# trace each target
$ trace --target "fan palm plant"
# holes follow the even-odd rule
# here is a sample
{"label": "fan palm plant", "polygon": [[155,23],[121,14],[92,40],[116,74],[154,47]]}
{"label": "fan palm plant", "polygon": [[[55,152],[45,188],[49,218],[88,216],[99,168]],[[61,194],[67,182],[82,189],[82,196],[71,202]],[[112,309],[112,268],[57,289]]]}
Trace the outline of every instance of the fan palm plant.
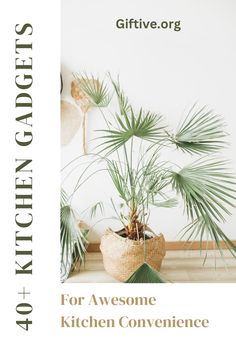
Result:
{"label": "fan palm plant", "polygon": [[[189,220],[189,224],[183,229],[183,235],[189,240],[200,239],[200,245],[205,237],[212,240],[221,253],[222,241],[236,258],[236,247],[229,237],[224,233],[219,224],[225,221],[225,217],[230,214],[230,208],[234,208],[236,195],[235,184],[235,178],[228,166],[228,161],[221,159],[214,153],[219,153],[227,144],[225,140],[226,136],[224,120],[206,107],[193,106],[175,133],[170,132],[163,117],[159,114],[148,111],[134,109],[120,86],[119,79],[116,83],[110,76],[111,83],[118,105],[118,110],[108,118],[102,113],[106,123],[106,129],[98,130],[97,154],[105,161],[107,170],[121,200],[120,209],[112,202],[115,212],[122,225],[122,229],[119,234],[129,239],[134,240],[146,239],[152,237],[152,232],[149,225],[149,219],[152,208],[164,207],[168,208],[176,206],[178,202],[176,196],[181,196],[184,202],[184,209]],[[163,161],[161,157],[162,149],[173,147],[187,154],[197,156],[197,160],[182,168],[169,161]],[[88,85],[87,76],[85,80],[80,80],[80,89],[84,91],[96,107],[97,88],[93,85]],[[102,81],[103,92],[103,101],[109,103],[111,96],[108,92],[107,87]],[[174,192],[176,197],[172,197]]]}
{"label": "fan palm plant", "polygon": [[[107,119],[107,129],[99,130],[101,141],[98,145],[100,155],[103,154],[106,159],[108,172],[120,197],[127,208],[128,214],[119,214],[120,218],[125,229],[126,236],[131,239],[141,237],[146,228],[151,203],[157,207],[171,207],[176,205],[177,200],[165,193],[170,188],[182,197],[185,205],[185,210],[190,221],[183,233],[189,234],[190,239],[197,235],[202,239],[204,235],[209,237],[216,242],[216,246],[220,248],[220,240],[224,241],[231,251],[235,252],[236,248],[230,240],[219,227],[218,223],[225,220],[225,215],[230,215],[229,207],[234,207],[235,195],[235,177],[229,169],[228,162],[219,158],[213,154],[219,152],[228,144],[224,141],[227,135],[224,122],[221,117],[205,107],[199,108],[195,104],[191,109],[175,134],[169,132],[162,116],[142,109],[135,111],[122,90],[119,83],[111,80],[119,106],[119,111],[114,114],[112,123]],[[187,166],[179,169],[168,161],[161,161],[161,149],[174,147],[188,154],[198,155],[198,159]],[[87,94],[92,96],[92,86],[90,91],[86,90]]]}

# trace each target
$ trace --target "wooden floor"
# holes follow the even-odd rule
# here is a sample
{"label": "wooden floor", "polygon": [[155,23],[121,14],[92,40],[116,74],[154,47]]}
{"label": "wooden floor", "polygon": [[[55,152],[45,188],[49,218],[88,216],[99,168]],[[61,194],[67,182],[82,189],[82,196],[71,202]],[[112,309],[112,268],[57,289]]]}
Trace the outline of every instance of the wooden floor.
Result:
{"label": "wooden floor", "polygon": [[[214,251],[208,251],[207,261],[203,267],[203,261],[204,257],[200,255],[200,251],[167,251],[166,255],[163,261],[161,272],[165,277],[167,279],[175,283],[236,283],[236,261],[228,251],[224,251],[224,261],[219,255],[215,255]],[[73,273],[66,283],[111,283],[118,282],[106,273],[103,266],[101,253],[97,252],[92,253],[87,253],[86,258],[85,267],[82,267],[79,273]]]}

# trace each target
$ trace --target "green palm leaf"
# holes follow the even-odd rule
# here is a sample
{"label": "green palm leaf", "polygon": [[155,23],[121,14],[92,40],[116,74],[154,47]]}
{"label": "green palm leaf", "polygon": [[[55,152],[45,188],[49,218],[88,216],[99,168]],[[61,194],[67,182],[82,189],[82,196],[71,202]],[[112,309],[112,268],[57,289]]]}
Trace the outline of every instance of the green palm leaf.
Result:
{"label": "green palm leaf", "polygon": [[193,219],[200,216],[205,213],[207,213],[217,221],[225,221],[223,214],[223,212],[230,215],[228,208],[228,206],[234,207],[233,201],[235,201],[236,194],[235,187],[235,176],[228,171],[227,165],[227,161],[224,161],[215,159],[203,158],[205,159],[200,159],[184,168],[178,172],[172,172],[173,186],[182,196],[186,207],[187,215]]}
{"label": "green palm leaf", "polygon": [[206,236],[207,234],[207,238],[212,240],[216,246],[216,247],[220,252],[222,254],[221,240],[226,245],[228,249],[235,258],[236,258],[236,247],[234,243],[227,237],[223,231],[216,222],[213,221],[207,214],[196,219],[188,225],[182,229],[182,237],[183,239],[186,235],[187,237],[187,242],[191,239],[195,239],[199,237],[200,239],[200,243],[201,245],[205,234]]}
{"label": "green palm leaf", "polygon": [[227,161],[218,160],[215,158],[202,158],[185,167],[178,172],[172,172],[172,186],[182,197],[184,201],[186,211],[188,216],[193,221],[184,230],[184,235],[188,234],[190,239],[199,236],[201,240],[204,236],[210,236],[216,243],[218,248],[220,244],[219,241],[223,240],[231,249],[233,245],[217,224],[217,222],[225,222],[225,215],[230,215],[229,207],[235,207],[236,192],[235,185],[235,176],[230,173],[227,165]]}
{"label": "green palm leaf", "polygon": [[170,137],[170,140],[180,149],[191,154],[194,153],[200,154],[201,153],[209,153],[217,151],[221,149],[226,146],[224,139],[227,134],[224,130],[225,125],[222,119],[219,115],[214,114],[213,110],[208,110],[206,106],[199,109],[194,105],[189,112],[187,116],[179,128],[175,136]]}
{"label": "green palm leaf", "polygon": [[103,149],[99,152],[106,151],[111,153],[118,149],[129,141],[133,137],[137,137],[141,139],[146,140],[153,143],[160,143],[166,136],[165,129],[165,125],[163,125],[163,121],[162,116],[154,113],[148,112],[145,113],[141,108],[137,115],[130,107],[129,112],[125,111],[124,115],[120,115],[116,114],[117,129],[97,130],[105,135],[98,137],[104,141],[98,146]]}
{"label": "green palm leaf", "polygon": [[87,231],[82,231],[79,227],[77,218],[74,211],[67,201],[67,197],[66,193],[62,190],[61,195],[61,202],[60,225],[60,232],[61,254],[61,280],[64,281],[66,280],[69,274],[76,266],[78,262],[80,263],[83,261],[86,250],[86,246],[87,242],[86,237]]}
{"label": "green palm leaf", "polygon": [[160,201],[162,200],[151,200],[151,204],[157,207],[165,208],[169,208],[176,207],[178,204],[178,200],[175,198],[170,198],[168,199]]}
{"label": "green palm leaf", "polygon": [[128,182],[129,176],[127,172],[121,171],[119,164],[115,161],[109,160],[107,160],[107,169],[109,174],[116,189],[119,194],[119,195],[127,204],[130,199],[131,199],[131,195],[130,191],[128,187]]}
{"label": "green palm leaf", "polygon": [[120,86],[119,77],[116,83],[110,76],[111,81],[117,97],[120,110],[120,114],[123,115],[127,114],[127,112],[130,112],[131,108],[127,97],[124,93]]}
{"label": "green palm leaf", "polygon": [[126,283],[167,283],[168,281],[164,279],[164,278],[159,272],[152,268],[149,264],[145,263],[144,263],[128,278],[130,279],[126,280]]}
{"label": "green palm leaf", "polygon": [[111,97],[107,86],[103,80],[101,80],[97,77],[95,78],[92,74],[90,78],[87,74],[80,75],[78,73],[74,74],[74,76],[77,81],[78,81],[80,89],[88,96],[90,101],[93,106],[98,107],[106,107],[110,103]]}

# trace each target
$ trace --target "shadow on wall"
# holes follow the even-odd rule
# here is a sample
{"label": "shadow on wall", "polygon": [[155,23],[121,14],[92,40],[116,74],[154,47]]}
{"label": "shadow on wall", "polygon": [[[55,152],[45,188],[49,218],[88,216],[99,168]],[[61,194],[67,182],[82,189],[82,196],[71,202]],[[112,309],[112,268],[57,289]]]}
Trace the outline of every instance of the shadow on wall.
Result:
{"label": "shadow on wall", "polygon": [[61,94],[61,99],[66,100],[67,100],[72,103],[74,103],[74,100],[71,95],[71,82],[74,78],[72,73],[70,69],[65,65],[63,64],[61,64],[61,71],[63,82],[63,90]]}

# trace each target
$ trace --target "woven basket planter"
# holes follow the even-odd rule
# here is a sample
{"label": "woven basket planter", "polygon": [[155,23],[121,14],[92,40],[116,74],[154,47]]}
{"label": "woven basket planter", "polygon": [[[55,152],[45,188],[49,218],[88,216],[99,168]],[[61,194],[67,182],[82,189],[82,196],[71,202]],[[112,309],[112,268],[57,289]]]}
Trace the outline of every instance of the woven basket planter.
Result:
{"label": "woven basket planter", "polygon": [[[102,237],[100,247],[103,257],[103,262],[106,272],[118,280],[122,282],[126,281],[144,262],[144,240],[131,240],[118,235],[109,228]],[[160,270],[162,261],[165,255],[165,241],[163,235],[161,234],[155,236],[152,238],[145,241],[146,253],[146,262],[158,271]]]}

